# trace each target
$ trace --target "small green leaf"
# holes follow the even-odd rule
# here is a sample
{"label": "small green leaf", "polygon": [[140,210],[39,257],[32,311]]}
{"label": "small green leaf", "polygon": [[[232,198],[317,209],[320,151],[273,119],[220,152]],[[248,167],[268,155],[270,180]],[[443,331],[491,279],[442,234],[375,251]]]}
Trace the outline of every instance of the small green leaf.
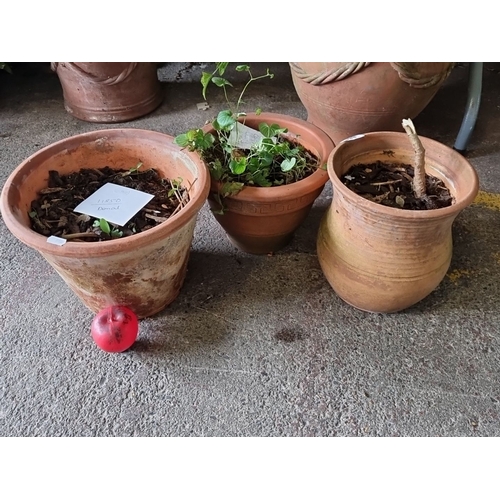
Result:
{"label": "small green leaf", "polygon": [[221,160],[216,159],[210,166],[210,173],[212,178],[217,181],[221,179],[224,173],[224,169],[220,161]]}
{"label": "small green leaf", "polygon": [[296,162],[296,158],[290,158],[283,160],[283,162],[281,164],[281,169],[283,172],[287,172],[289,171],[295,166]]}
{"label": "small green leaf", "polygon": [[218,62],[216,66],[216,72],[217,70],[219,74],[221,77],[224,73],[229,63],[227,62]]}
{"label": "small green leaf", "polygon": [[252,177],[253,183],[261,187],[268,187],[272,186],[272,184],[268,179],[269,172],[270,171],[266,170],[260,173],[256,174]]}
{"label": "small green leaf", "polygon": [[277,152],[279,152],[279,150],[277,150],[276,145],[273,139],[267,137],[262,137],[257,145],[257,148],[259,152],[259,154],[263,154],[265,153],[270,154],[274,157]]}
{"label": "small green leaf", "polygon": [[216,120],[219,126],[223,129],[228,129],[226,128],[233,126],[236,121],[231,111],[229,110],[224,110],[220,112],[219,113]]}
{"label": "small green leaf", "polygon": [[214,76],[212,79],[212,82],[219,87],[223,87],[227,85],[230,86],[232,86],[232,84],[227,80],[223,78]]}
{"label": "small green leaf", "polygon": [[212,78],[213,74],[205,72],[202,72],[201,82],[202,86],[202,94],[205,99],[206,97],[206,90]]}
{"label": "small green leaf", "polygon": [[209,148],[213,145],[215,141],[215,137],[211,134],[210,133],[206,133],[200,140],[200,149],[204,150]]}
{"label": "small green leaf", "polygon": [[259,159],[261,168],[262,167],[266,167],[271,166],[272,162],[273,164],[274,157],[273,155],[265,151],[263,151],[263,152],[259,154]]}
{"label": "small green leaf", "polygon": [[239,158],[238,160],[234,160],[234,159],[230,161],[229,166],[232,173],[236,175],[240,175],[244,173],[246,169],[247,165],[247,159],[245,158]]}
{"label": "small green leaf", "polygon": [[287,131],[287,129],[285,128],[280,127],[279,125],[275,124],[270,125],[266,123],[260,123],[259,125],[259,129],[262,134],[267,138],[274,137],[278,135]]}
{"label": "small green leaf", "polygon": [[241,191],[244,187],[244,184],[240,182],[225,182],[221,187],[221,195],[224,197],[234,195]]}
{"label": "small green leaf", "polygon": [[235,69],[240,72],[247,71],[247,73],[250,69],[250,66],[248,65],[237,65]]}
{"label": "small green leaf", "polygon": [[189,142],[188,136],[186,132],[175,137],[174,142],[178,145],[182,147],[184,147],[188,146]]}
{"label": "small green leaf", "polygon": [[107,234],[109,234],[111,233],[111,229],[106,219],[102,218],[99,221],[99,226],[102,231]]}
{"label": "small green leaf", "polygon": [[255,112],[256,115],[260,115],[262,113],[262,109],[260,107],[256,109]]}
{"label": "small green leaf", "polygon": [[29,213],[29,217],[33,219],[39,218],[38,217],[38,215],[36,211],[30,211]]}
{"label": "small green leaf", "polygon": [[266,123],[260,123],[259,126],[259,131],[267,138],[271,137],[270,133],[271,127]]}

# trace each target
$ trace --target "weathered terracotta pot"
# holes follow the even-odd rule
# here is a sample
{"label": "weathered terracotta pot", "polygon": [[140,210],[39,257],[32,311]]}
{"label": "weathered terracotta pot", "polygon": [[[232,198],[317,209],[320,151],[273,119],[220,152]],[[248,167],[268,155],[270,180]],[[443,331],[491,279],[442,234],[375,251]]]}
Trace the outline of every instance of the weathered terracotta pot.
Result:
{"label": "weathered terracotta pot", "polygon": [[354,164],[388,160],[383,151],[393,150],[394,155],[389,159],[394,162],[413,163],[413,152],[406,134],[397,132],[375,132],[345,140],[337,146],[328,159],[328,171],[333,187],[333,200],[321,223],[317,243],[318,258],[325,276],[337,294],[346,302],[362,310],[374,312],[394,312],[407,308],[429,295],[443,279],[449,267],[452,255],[452,224],[457,215],[473,201],[478,191],[478,178],[474,169],[464,157],[450,148],[436,141],[421,137],[426,156],[426,172],[441,179],[450,190],[455,201],[452,206],[433,210],[412,211],[384,206],[365,199],[353,192],[341,182],[340,177]]}
{"label": "weathered terracotta pot", "polygon": [[[185,276],[197,214],[207,198],[210,180],[206,167],[196,154],[183,151],[173,143],[173,137],[153,131],[134,129],[113,129],[96,131],[75,136],[54,143],[36,152],[16,168],[3,187],[0,206],[4,221],[10,231],[22,242],[39,252],[53,267],[87,307],[96,312],[107,306],[116,304],[128,306],[141,318],[157,313],[177,297]],[[118,169],[135,166],[140,158],[146,168],[155,168],[166,178],[181,178],[186,186],[192,184],[189,203],[175,215],[156,227],[132,236],[101,242],[68,242],[61,247],[48,243],[46,238],[31,229],[28,214],[31,202],[36,198],[39,191],[47,186],[49,170],[57,170],[62,176],[83,167],[96,168],[106,166]]]}
{"label": "weathered terracotta pot", "polygon": [[163,99],[163,91],[157,75],[157,67],[155,63],[145,62],[107,62],[103,63],[73,62],[52,63],[52,69],[57,72],[63,91],[65,109],[75,117],[85,121],[103,123],[115,123],[128,121],[150,113],[160,105]]}
{"label": "weathered terracotta pot", "polygon": [[355,134],[386,130],[400,131],[402,118],[415,118],[429,103],[450,73],[453,63],[391,63],[385,62],[367,63],[317,62],[290,62],[291,70],[294,86],[301,101],[308,113],[307,120],[325,131],[337,145],[342,140]]}
{"label": "weathered terracotta pot", "polygon": [[[245,187],[237,194],[223,199],[224,211],[222,215],[214,213],[215,218],[225,230],[229,239],[238,248],[251,254],[265,254],[279,250],[289,243],[295,231],[307,216],[315,200],[321,193],[328,179],[328,175],[325,169],[319,168],[315,173],[300,181],[288,185],[271,187]],[[260,115],[248,114],[245,119],[245,125],[258,130],[259,123],[277,124],[288,129],[293,136],[298,135],[298,142],[325,162],[334,145],[326,134],[313,125],[294,117],[271,113],[261,113]],[[220,211],[221,207],[218,200],[219,184],[212,180],[208,202],[213,211]],[[203,130],[213,132],[213,128],[209,124]]]}

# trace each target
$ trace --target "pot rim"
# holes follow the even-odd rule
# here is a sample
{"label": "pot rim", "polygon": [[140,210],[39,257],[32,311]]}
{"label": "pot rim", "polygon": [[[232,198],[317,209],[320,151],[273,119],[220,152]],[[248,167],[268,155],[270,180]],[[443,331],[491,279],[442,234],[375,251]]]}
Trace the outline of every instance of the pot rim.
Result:
{"label": "pot rim", "polygon": [[[252,123],[271,122],[287,128],[291,133],[298,136],[298,142],[307,147],[320,157],[321,164],[325,165],[330,153],[335,146],[331,138],[322,130],[311,123],[296,117],[277,113],[265,112],[259,114],[255,113],[247,113],[244,118],[246,123]],[[314,173],[299,181],[286,185],[266,187],[246,186],[238,193],[227,197],[235,200],[244,201],[268,201],[275,198],[282,200],[293,199],[309,187],[313,190],[325,185],[328,180],[328,170],[319,166]],[[211,178],[211,190],[217,192],[217,187],[221,183]],[[205,132],[215,131],[210,123],[202,127]],[[303,133],[305,132],[312,137],[304,141]]]}
{"label": "pot rim", "polygon": [[[457,199],[454,192],[455,203],[450,206],[431,210],[408,210],[385,206],[366,199],[349,189],[340,179],[334,165],[335,160],[340,157],[341,153],[352,145],[354,141],[362,141],[374,137],[394,141],[403,139],[407,141],[407,147],[403,148],[399,147],[394,149],[404,149],[413,154],[406,132],[386,131],[377,131],[352,136],[341,141],[328,156],[327,169],[332,185],[334,198],[336,191],[363,210],[376,213],[390,217],[405,219],[437,219],[456,214],[471,204],[474,200],[479,190],[479,179],[476,171],[469,161],[458,152],[438,141],[418,135],[427,153],[431,151],[438,153],[442,156],[450,155],[458,160],[471,177],[471,182],[461,199]],[[434,159],[430,162],[445,168],[438,173],[446,174],[447,167],[445,162]],[[446,175],[440,175],[449,188],[453,184]],[[360,154],[366,154],[372,151],[380,151],[380,148],[368,148]],[[398,158],[396,152],[396,158],[392,157],[392,162]]]}
{"label": "pot rim", "polygon": [[[143,246],[145,241],[151,243],[160,240],[173,233],[195,217],[207,199],[210,187],[210,177],[206,166],[198,155],[182,149],[174,143],[174,137],[164,133],[145,129],[123,128],[113,128],[96,130],[68,137],[50,144],[40,149],[21,162],[9,176],[3,187],[0,198],[0,211],[7,227],[13,235],[28,246],[46,254],[72,257],[91,254],[96,257],[106,256]],[[184,208],[164,222],[155,227],[134,235],[109,241],[89,242],[71,242],[58,246],[47,242],[47,237],[38,233],[21,221],[8,202],[9,194],[13,184],[22,185],[25,171],[31,168],[31,163],[39,159],[88,142],[92,142],[105,136],[115,138],[122,136],[127,138],[136,137],[138,141],[142,137],[160,143],[164,143],[166,147],[179,154],[187,156],[198,168],[197,182],[203,186]]]}

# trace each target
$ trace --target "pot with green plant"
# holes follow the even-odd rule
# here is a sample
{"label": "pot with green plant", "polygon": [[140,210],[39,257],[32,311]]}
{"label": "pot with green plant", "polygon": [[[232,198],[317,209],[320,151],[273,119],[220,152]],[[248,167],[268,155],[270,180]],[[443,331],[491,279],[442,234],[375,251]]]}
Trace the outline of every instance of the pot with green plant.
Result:
{"label": "pot with green plant", "polygon": [[476,171],[463,156],[447,146],[429,138],[418,137],[411,120],[403,120],[405,132],[373,132],[345,139],[333,150],[328,159],[328,171],[333,187],[332,202],[321,223],[317,241],[318,258],[325,276],[337,294],[346,302],[365,311],[384,313],[400,311],[415,304],[427,296],[440,284],[450,265],[452,254],[452,224],[461,211],[473,202],[479,187]]}
{"label": "pot with green plant", "polygon": [[211,177],[211,185],[208,201],[215,218],[225,230],[231,242],[238,248],[248,253],[265,254],[279,250],[289,243],[295,231],[307,216],[316,198],[320,195],[328,178],[324,163],[334,145],[330,138],[315,126],[300,119],[280,114],[256,112],[247,114],[241,110],[244,94],[249,85],[256,80],[273,77],[269,70],[263,75],[253,76],[249,65],[238,65],[235,70],[248,73],[249,78],[240,94],[234,107],[230,103],[227,92],[228,87],[232,85],[224,76],[228,63],[217,63],[216,68],[212,73],[203,73],[201,83],[204,98],[210,82],[223,89],[229,108],[219,112],[216,118],[202,128],[190,130],[177,136],[175,140],[178,145],[199,153],[207,166]]}

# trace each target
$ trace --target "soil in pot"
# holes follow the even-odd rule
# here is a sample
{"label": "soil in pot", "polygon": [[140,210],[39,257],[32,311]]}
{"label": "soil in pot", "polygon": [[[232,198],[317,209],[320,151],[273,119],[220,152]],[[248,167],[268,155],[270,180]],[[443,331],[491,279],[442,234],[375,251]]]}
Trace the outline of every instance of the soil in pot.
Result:
{"label": "soil in pot", "polygon": [[352,191],[368,200],[390,207],[408,210],[430,210],[450,206],[454,201],[450,192],[442,180],[428,174],[425,175],[426,189],[426,196],[418,197],[414,194],[413,185],[414,169],[412,165],[403,163],[392,163],[380,161],[367,164],[362,163],[354,165],[341,177],[341,181]]}
{"label": "soil in pot", "polygon": [[[127,237],[147,230],[160,224],[179,211],[189,200],[188,190],[180,185],[180,180],[161,178],[155,169],[140,170],[141,163],[128,170],[122,169],[116,170],[107,166],[100,168],[83,168],[76,172],[61,176],[55,169],[49,172],[48,187],[40,191],[38,198],[31,203],[30,219],[32,229],[45,236],[59,236],[71,241],[103,241],[118,237]],[[154,195],[154,198],[122,227],[115,226],[84,214],[74,212],[76,206],[107,183],[112,183]]]}

